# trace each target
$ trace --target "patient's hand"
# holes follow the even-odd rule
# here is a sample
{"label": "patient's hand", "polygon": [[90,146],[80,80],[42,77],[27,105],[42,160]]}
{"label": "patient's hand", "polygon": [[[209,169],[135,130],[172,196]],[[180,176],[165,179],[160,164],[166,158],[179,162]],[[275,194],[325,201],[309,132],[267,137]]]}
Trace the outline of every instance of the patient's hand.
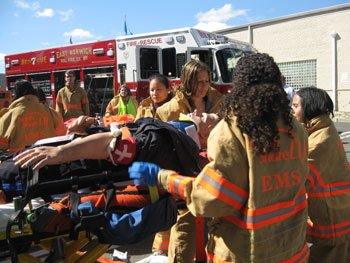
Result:
{"label": "patient's hand", "polygon": [[186,115],[193,120],[197,125],[197,131],[199,138],[200,143],[201,145],[201,149],[207,149],[207,140],[211,131],[215,126],[218,123],[219,119],[217,115],[213,113],[207,114],[209,113],[202,113],[202,114],[198,116],[196,111],[193,112]]}
{"label": "patient's hand", "polygon": [[61,162],[63,161],[62,151],[60,147],[43,146],[41,147],[34,148],[26,151],[13,158],[15,165],[19,166],[22,168],[26,168],[30,166],[33,166],[33,170],[37,170],[45,166],[45,165],[62,163]]}
{"label": "patient's hand", "polygon": [[81,116],[75,120],[68,128],[68,132],[71,133],[82,134],[86,134],[86,130],[92,125],[95,123],[96,119],[92,117],[85,116]]}

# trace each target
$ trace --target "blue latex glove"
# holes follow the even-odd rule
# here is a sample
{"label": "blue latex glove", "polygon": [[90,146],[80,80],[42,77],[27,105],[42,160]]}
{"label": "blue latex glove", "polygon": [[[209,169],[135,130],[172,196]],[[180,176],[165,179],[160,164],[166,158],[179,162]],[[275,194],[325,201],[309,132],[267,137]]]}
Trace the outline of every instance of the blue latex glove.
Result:
{"label": "blue latex glove", "polygon": [[135,184],[145,184],[150,185],[152,186],[157,185],[157,177],[158,173],[161,169],[160,167],[152,163],[144,162],[133,162],[132,166],[128,169],[129,174],[131,179],[134,179]]}

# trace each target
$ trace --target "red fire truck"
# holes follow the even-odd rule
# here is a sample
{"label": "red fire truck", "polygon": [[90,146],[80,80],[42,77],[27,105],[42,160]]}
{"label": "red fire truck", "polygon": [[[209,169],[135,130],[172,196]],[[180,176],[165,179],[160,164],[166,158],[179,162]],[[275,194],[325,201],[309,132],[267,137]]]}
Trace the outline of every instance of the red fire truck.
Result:
{"label": "red fire truck", "polygon": [[212,72],[213,86],[225,94],[231,87],[232,75],[234,68],[239,58],[246,53],[256,52],[254,48],[248,43],[230,39],[225,36],[192,28],[184,28],[182,29],[170,30],[151,33],[118,37],[114,40],[101,41],[83,44],[66,46],[12,55],[5,56],[6,80],[6,88],[11,89],[17,79],[22,78],[28,79],[35,85],[43,88],[52,106],[55,106],[55,95],[64,84],[64,71],[74,69],[81,86],[85,88],[88,94],[91,112],[103,115],[108,102],[115,94],[118,87],[122,84],[126,83],[140,102],[148,95],[148,78],[155,73],[167,75],[172,85],[179,84],[182,66],[191,59],[198,59],[208,64]]}
{"label": "red fire truck", "polygon": [[72,45],[23,53],[5,56],[5,68],[6,86],[8,90],[14,89],[15,80],[22,79],[26,79],[32,82],[33,86],[41,87],[44,91],[50,106],[55,107],[55,100],[58,90],[65,85],[64,74],[66,70],[71,70],[75,71],[76,78],[81,87],[85,88],[89,98],[90,107],[91,113],[102,114],[110,99],[114,96],[116,84],[116,63],[115,40],[107,40],[82,44]]}

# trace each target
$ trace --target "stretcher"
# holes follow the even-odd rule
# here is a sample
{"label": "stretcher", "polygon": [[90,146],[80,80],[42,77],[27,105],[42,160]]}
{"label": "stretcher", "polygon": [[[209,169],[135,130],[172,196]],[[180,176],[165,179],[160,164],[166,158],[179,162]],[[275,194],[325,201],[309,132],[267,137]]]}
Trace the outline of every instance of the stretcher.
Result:
{"label": "stretcher", "polygon": [[[121,215],[114,211],[106,210],[111,203],[107,200],[104,210],[91,215],[84,215],[84,211],[90,211],[94,207],[85,207],[77,212],[73,205],[69,215],[72,219],[71,211],[75,215],[82,215],[76,223],[74,216],[71,227],[66,228],[59,225],[49,232],[39,232],[40,224],[35,223],[48,219],[47,214],[38,212],[46,206],[54,204],[51,199],[53,195],[70,192],[77,194],[87,189],[88,193],[101,189],[106,189],[106,197],[110,196],[111,190],[131,184],[127,171],[128,165],[118,165],[117,170],[112,163],[103,160],[81,160],[67,164],[45,166],[38,172],[32,172],[30,168],[20,173],[19,179],[27,178],[23,193],[23,198],[15,207],[13,203],[11,214],[7,215],[8,222],[6,227],[1,221],[0,250],[0,259],[9,258],[14,262],[95,262],[112,245],[126,245],[161,231],[168,230],[176,221],[176,204],[169,194],[160,193],[160,198],[156,197],[157,190],[151,187],[148,192],[149,201],[138,207]],[[163,168],[175,170],[179,169],[180,173],[192,175],[200,172],[200,161],[199,150],[195,142],[188,136],[171,125],[150,118],[146,118],[127,125],[131,135],[135,138],[138,151],[133,161],[144,161],[154,162]],[[36,258],[29,253],[31,247],[38,246],[49,252],[45,259]],[[120,228],[115,223],[120,219],[123,223],[127,221],[139,223],[134,225]],[[80,251],[95,238],[99,240],[85,254]],[[37,197],[41,197],[46,201],[35,201]],[[111,219],[111,223],[106,224],[106,218]],[[17,177],[12,174],[6,178]],[[123,207],[130,208],[127,203]],[[3,209],[0,205],[0,214]],[[45,211],[51,211],[48,207]],[[127,227],[133,227],[130,231]],[[128,220],[128,216],[133,217]]]}
{"label": "stretcher", "polygon": [[[11,237],[15,245],[16,253],[16,259],[12,259],[13,261],[30,263],[39,262],[99,262],[99,257],[101,262],[108,262],[108,260],[100,257],[109,249],[110,245],[106,244],[100,244],[95,242],[84,254],[81,250],[86,246],[93,241],[93,237],[88,235],[85,231],[81,231],[77,239],[73,241],[70,237],[70,233],[66,231],[58,232],[52,235],[44,234],[35,234],[34,236],[29,224],[23,224],[23,225],[16,227],[11,230]],[[10,259],[12,255],[6,239],[6,225],[8,220],[13,213],[15,209],[14,203],[8,203],[10,204],[0,205],[1,214],[0,223],[1,226],[0,231],[0,260]],[[41,198],[32,200],[32,210],[45,203]],[[32,252],[39,249],[45,250],[44,259],[42,253],[41,253],[36,256]],[[29,216],[30,213],[27,209],[26,212]]]}
{"label": "stretcher", "polygon": [[[60,222],[55,225],[54,230],[48,231],[42,225],[52,223],[47,221],[51,214],[51,210],[54,205],[60,204],[67,200],[67,198],[62,198],[62,194],[57,196],[57,191],[53,186],[59,186],[63,189],[67,190],[69,185],[76,191],[75,195],[79,195],[79,198],[83,204],[86,197],[97,193],[101,195],[107,191],[105,189],[110,189],[109,192],[123,192],[135,186],[131,186],[134,181],[120,181],[120,178],[125,178],[125,170],[120,171],[104,171],[100,173],[81,176],[77,179],[67,178],[39,183],[35,187],[36,191],[40,192],[49,190],[56,194],[52,195],[53,201],[49,203],[40,198],[31,199],[26,205],[28,197],[15,197],[12,203],[0,205],[0,261],[7,258],[12,260],[12,262],[107,262],[110,260],[100,257],[113,245],[120,245],[123,241],[123,237],[114,243],[108,244],[102,235],[102,242],[96,242],[97,237],[83,223],[83,227],[77,228],[77,224],[73,220],[69,220],[64,224]],[[112,204],[114,201],[128,207],[132,210],[136,210],[158,200],[157,190],[152,187],[147,192],[148,197],[143,199],[136,205],[140,207],[129,206],[127,202],[115,197],[112,202],[106,196],[106,200],[99,200],[103,205]],[[47,254],[43,260],[30,254],[34,247],[46,250]],[[91,219],[98,224],[103,214],[99,214],[86,217],[80,217],[85,220]],[[96,184],[104,188],[104,191],[94,191],[90,193],[91,189],[86,186],[92,186],[96,187]],[[68,213],[63,208],[60,212],[63,216],[51,218],[57,220],[68,220],[62,217]],[[89,246],[88,251],[82,253],[82,248]],[[69,201],[71,206],[70,210],[74,210],[71,198]],[[125,239],[127,244],[135,241]],[[159,230],[151,230],[153,234]],[[38,177],[34,172],[33,178]],[[101,225],[101,230],[106,226]],[[33,196],[39,195],[39,193],[35,193]],[[70,192],[70,198],[74,194]],[[101,241],[101,235],[97,239]]]}

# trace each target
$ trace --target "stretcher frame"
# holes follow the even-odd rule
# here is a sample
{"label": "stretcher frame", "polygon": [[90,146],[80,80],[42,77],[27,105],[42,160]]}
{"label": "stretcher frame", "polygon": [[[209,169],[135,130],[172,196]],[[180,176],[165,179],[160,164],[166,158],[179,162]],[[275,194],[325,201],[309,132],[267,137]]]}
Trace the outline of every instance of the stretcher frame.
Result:
{"label": "stretcher frame", "polygon": [[[59,253],[59,258],[47,261],[48,258],[44,259],[31,255],[30,249],[24,252],[16,253],[16,259],[14,261],[10,251],[0,251],[0,259],[3,258],[12,259],[13,262],[23,262],[28,263],[51,262],[71,262],[75,263],[112,262],[119,262],[102,257],[102,256],[111,246],[111,244],[105,244],[95,243],[84,253],[80,251],[92,241],[93,234],[83,231],[79,231],[77,240],[69,240],[71,233],[67,231],[62,233],[57,233],[50,236],[50,233],[45,233],[38,238],[38,234],[34,236],[29,224],[26,224],[21,231],[18,223],[18,228],[11,228],[11,240],[22,242],[30,242],[30,248],[39,248],[49,252],[48,257]],[[72,189],[76,190],[79,189],[84,188],[90,184],[88,183],[96,184],[96,181],[107,184],[109,188],[111,187],[124,186],[133,184],[133,180],[120,182],[116,179],[123,174],[125,177],[125,172],[102,171],[101,173],[91,174],[83,176],[78,179],[66,178],[59,179],[51,182],[46,182],[40,183],[36,188],[41,191],[53,184],[56,185],[62,185],[72,184]],[[148,186],[152,202],[156,202],[159,198],[158,190],[156,186]],[[0,233],[0,243],[6,244],[6,233]],[[22,213],[30,214],[32,211],[32,207],[31,202],[28,202],[28,212],[22,211]],[[55,242],[60,244],[60,246],[55,245]],[[73,181],[75,185],[73,187]]]}

